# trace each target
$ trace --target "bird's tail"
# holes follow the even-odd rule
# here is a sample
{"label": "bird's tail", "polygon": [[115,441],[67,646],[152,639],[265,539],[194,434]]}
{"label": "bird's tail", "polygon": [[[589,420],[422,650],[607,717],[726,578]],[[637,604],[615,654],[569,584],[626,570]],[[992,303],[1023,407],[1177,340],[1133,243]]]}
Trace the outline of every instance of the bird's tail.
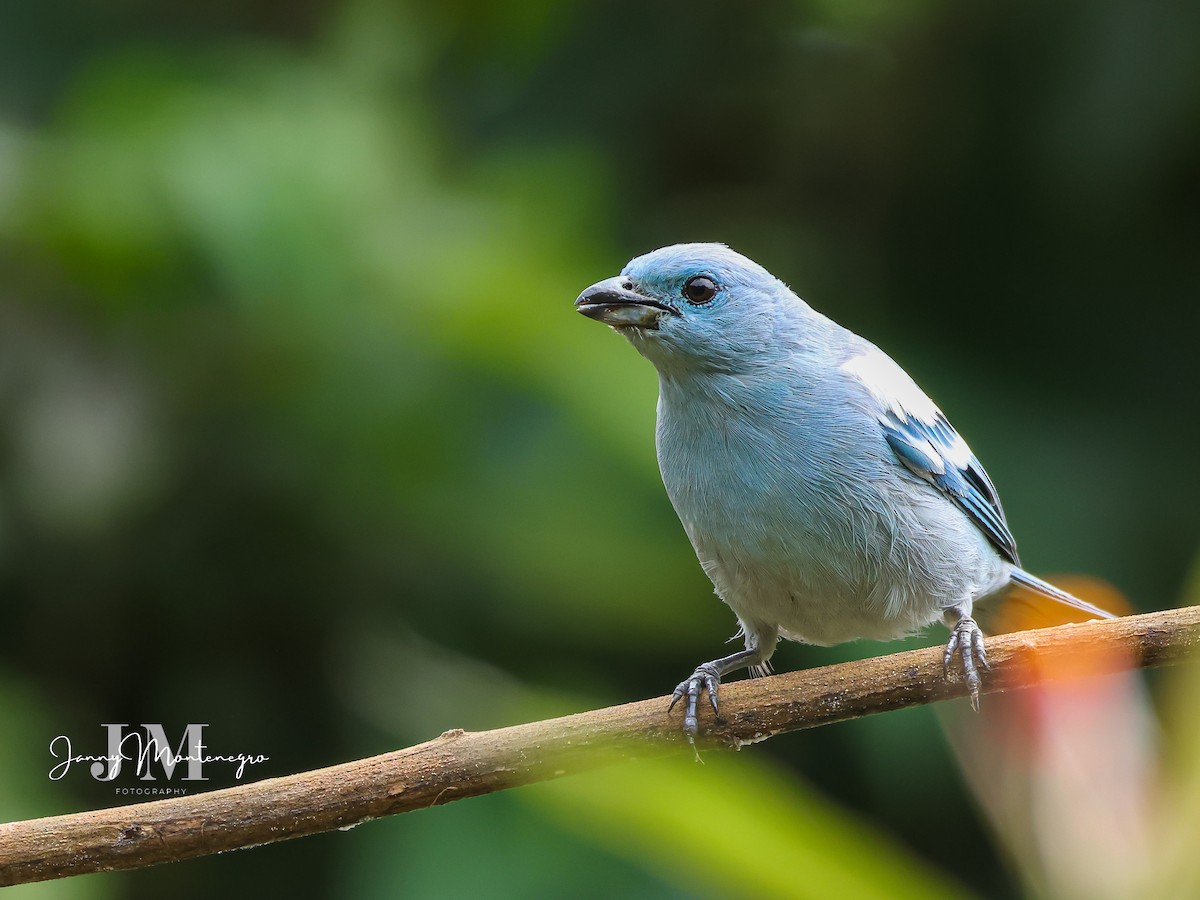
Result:
{"label": "bird's tail", "polygon": [[1108,619],[1116,618],[1116,615],[1057,588],[1045,581],[1020,568],[1013,568],[1010,577],[1014,583],[1025,587],[1041,596],[1088,614],[1096,618]]}

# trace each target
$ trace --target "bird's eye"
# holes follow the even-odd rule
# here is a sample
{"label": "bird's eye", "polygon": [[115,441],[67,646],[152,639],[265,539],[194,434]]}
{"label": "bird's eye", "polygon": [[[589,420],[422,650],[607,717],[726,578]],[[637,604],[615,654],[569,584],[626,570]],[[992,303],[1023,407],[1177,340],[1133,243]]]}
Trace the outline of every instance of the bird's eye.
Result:
{"label": "bird's eye", "polygon": [[690,278],[685,282],[682,291],[684,298],[693,305],[702,305],[711,302],[719,290],[718,284],[710,277],[703,275],[698,275]]}

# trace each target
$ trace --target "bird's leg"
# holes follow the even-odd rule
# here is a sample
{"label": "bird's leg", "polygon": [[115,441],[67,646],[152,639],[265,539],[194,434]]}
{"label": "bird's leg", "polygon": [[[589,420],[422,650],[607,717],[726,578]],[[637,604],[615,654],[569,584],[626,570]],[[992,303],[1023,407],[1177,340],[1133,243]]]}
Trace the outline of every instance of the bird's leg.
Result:
{"label": "bird's leg", "polygon": [[981,681],[978,668],[990,669],[985,653],[983,633],[970,614],[971,606],[967,604],[945,608],[942,616],[950,631],[950,636],[944,650],[943,661],[944,672],[947,678],[951,677],[955,654],[961,659],[962,673],[968,688],[972,708],[977,712],[979,708],[979,696]]}
{"label": "bird's leg", "polygon": [[764,659],[763,647],[757,642],[753,642],[745,650],[699,665],[691,676],[680,683],[674,691],[668,711],[672,710],[680,700],[686,698],[683,727],[689,741],[694,744],[694,737],[698,729],[697,706],[701,694],[706,691],[714,713],[718,714],[718,689],[721,677],[733,671],[762,663]]}

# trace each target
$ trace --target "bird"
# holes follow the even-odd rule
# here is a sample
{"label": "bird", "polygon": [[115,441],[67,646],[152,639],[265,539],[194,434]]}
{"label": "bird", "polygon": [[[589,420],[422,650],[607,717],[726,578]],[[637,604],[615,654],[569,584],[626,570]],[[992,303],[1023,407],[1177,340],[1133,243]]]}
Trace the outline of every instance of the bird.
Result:
{"label": "bird", "polygon": [[900,366],[875,345],[815,310],[762,266],[720,243],[681,243],[631,259],[620,274],[587,287],[574,302],[578,312],[622,334],[657,369],[659,390],[655,443],[662,482],[703,569],[739,623],[745,649],[701,664],[673,690],[669,711],[684,700],[683,730],[694,747],[700,699],[706,694],[717,717],[720,679],[743,668],[764,675],[780,638],[827,647],[857,639],[897,640],[941,621],[950,631],[942,656],[946,678],[962,678],[976,711],[987,658],[984,634],[975,617],[977,607],[1019,585],[1046,601],[1074,608],[1096,619],[1113,616],[1024,570],[995,487],[974,453],[939,408]]}

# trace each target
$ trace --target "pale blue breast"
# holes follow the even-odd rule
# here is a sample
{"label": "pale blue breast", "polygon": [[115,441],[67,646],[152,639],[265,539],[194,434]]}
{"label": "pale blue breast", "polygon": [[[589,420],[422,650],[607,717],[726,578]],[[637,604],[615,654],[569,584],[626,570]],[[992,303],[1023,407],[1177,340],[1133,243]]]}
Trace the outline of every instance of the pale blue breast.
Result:
{"label": "pale blue breast", "polygon": [[787,635],[817,643],[836,643],[860,637],[885,639],[907,633],[938,618],[938,602],[950,603],[975,587],[959,568],[944,565],[947,551],[988,564],[986,542],[951,505],[916,483],[898,466],[863,398],[848,398],[844,381],[829,365],[813,365],[819,376],[803,377],[804,357],[798,357],[783,377],[763,372],[756,375],[711,374],[679,380],[660,377],[658,456],[666,490],[716,590],[740,617],[780,627]]}

